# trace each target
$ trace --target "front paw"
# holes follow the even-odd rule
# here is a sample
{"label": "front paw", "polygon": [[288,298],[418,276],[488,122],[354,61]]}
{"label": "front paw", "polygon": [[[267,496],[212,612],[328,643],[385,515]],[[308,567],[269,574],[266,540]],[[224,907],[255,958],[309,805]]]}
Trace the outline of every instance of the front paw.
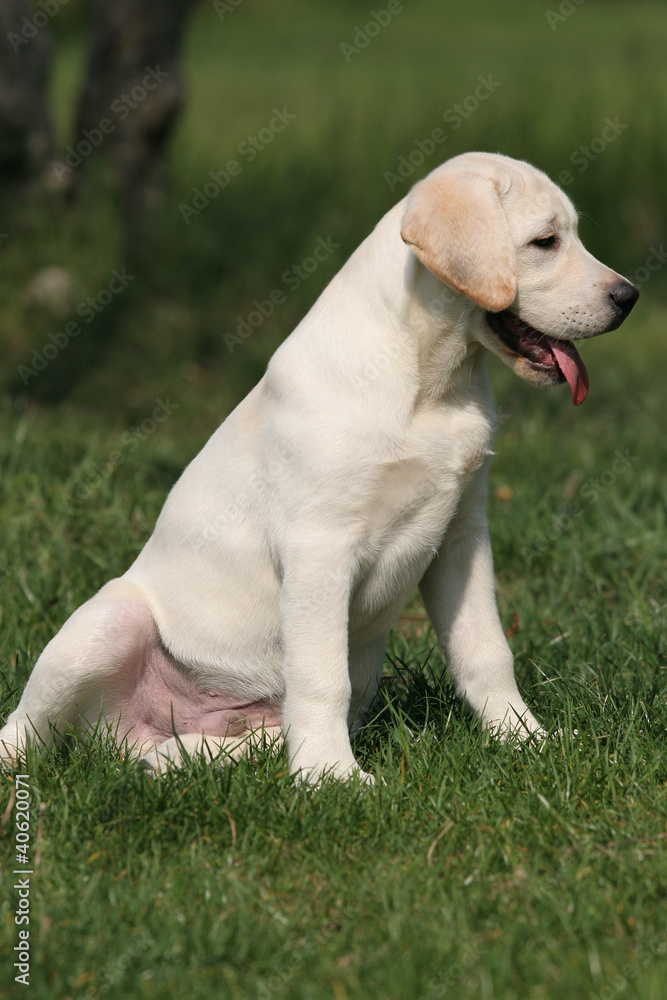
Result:
{"label": "front paw", "polygon": [[313,786],[317,786],[330,779],[341,781],[357,781],[364,785],[371,785],[375,782],[372,776],[362,771],[356,762],[352,750],[346,725],[335,726],[325,730],[322,726],[322,731],[304,730],[297,726],[284,724],[287,734],[287,744],[290,770],[299,782]]}
{"label": "front paw", "polygon": [[295,759],[291,766],[291,771],[295,776],[297,782],[314,787],[321,787],[327,780],[346,781],[358,781],[360,785],[369,787],[375,784],[375,778],[370,774],[364,771],[355,763],[344,765],[337,763],[332,764],[325,762],[308,765],[299,765]]}
{"label": "front paw", "polygon": [[502,742],[510,740],[541,745],[547,740],[548,734],[527,708],[520,714],[510,705],[502,718],[484,719],[484,728]]}

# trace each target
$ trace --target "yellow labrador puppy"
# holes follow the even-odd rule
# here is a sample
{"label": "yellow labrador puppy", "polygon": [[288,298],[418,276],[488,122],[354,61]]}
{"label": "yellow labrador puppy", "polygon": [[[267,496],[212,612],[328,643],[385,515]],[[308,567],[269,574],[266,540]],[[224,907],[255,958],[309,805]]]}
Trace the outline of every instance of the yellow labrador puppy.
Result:
{"label": "yellow labrador puppy", "polygon": [[342,779],[358,771],[349,737],[374,699],[382,669],[386,634],[418,585],[458,693],[489,729],[521,736],[543,733],[517,689],[510,650],[497,613],[485,498],[495,412],[486,372],[486,350],[494,352],[522,378],[542,386],[568,382],[575,405],[585,400],[589,381],[574,342],[617,328],[637,302],[638,289],[587,253],[577,235],[577,215],[567,196],[536,168],[500,155],[473,153],[455,157],[433,171],[381,220],[271,359],[263,379],[223,423],[171,490],[151,537],[133,565],[75,612],[41,654],[20,702],[0,733],[3,758],[11,763],[35,734],[48,745],[52,728],[90,727],[102,717],[148,767],[179,761],[181,752],[236,747],[263,732],[286,735],[290,768],[312,782],[326,772]]}

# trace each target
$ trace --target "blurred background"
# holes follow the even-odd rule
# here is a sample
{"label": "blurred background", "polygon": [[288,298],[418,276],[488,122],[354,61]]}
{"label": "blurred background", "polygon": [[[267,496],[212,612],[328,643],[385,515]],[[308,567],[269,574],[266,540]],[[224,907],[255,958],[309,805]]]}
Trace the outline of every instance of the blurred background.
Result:
{"label": "blurred background", "polygon": [[529,160],[562,184],[582,213],[581,236],[594,254],[641,285],[642,299],[636,314],[662,316],[667,287],[664,245],[667,208],[667,17],[662,3],[585,0],[544,3],[420,0],[375,4],[350,0],[211,0],[127,0],[114,4],[67,0],[3,0],[0,124],[0,234],[2,341],[0,387],[12,406],[66,404],[130,420],[146,414],[160,393],[179,400],[181,420],[203,421],[208,431],[260,378],[269,356],[384,212],[442,160],[472,148],[494,151]]}

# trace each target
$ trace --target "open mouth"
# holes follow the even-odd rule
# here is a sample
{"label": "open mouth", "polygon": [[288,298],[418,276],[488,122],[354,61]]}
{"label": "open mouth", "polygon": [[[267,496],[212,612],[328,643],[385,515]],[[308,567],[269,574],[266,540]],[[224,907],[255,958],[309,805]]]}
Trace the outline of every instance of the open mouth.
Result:
{"label": "open mouth", "polygon": [[553,338],[534,328],[506,309],[499,313],[487,313],[487,322],[493,331],[507,348],[515,354],[526,359],[532,368],[550,377],[549,381],[556,383],[567,381],[571,389],[573,404],[578,405],[584,401],[588,392],[588,375],[584,364],[572,341]]}

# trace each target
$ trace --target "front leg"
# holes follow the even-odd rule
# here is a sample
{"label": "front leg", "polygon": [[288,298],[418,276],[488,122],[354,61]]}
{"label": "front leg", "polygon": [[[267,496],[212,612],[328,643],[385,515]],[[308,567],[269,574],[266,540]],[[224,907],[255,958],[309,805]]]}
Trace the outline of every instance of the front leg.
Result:
{"label": "front leg", "polygon": [[421,581],[420,589],[426,608],[446,655],[448,670],[459,695],[470,709],[482,719],[484,726],[504,735],[513,731],[518,737],[526,737],[531,733],[546,735],[520,695],[514,675],[513,657],[502,628],[496,602],[492,554],[485,509],[487,466],[479,470],[464,493],[459,509],[448,529],[440,549]]}
{"label": "front leg", "polygon": [[369,784],[373,778],[360,770],[354,759],[348,729],[351,689],[348,661],[348,618],[351,584],[351,561],[349,552],[333,551],[330,539],[311,537],[308,547],[293,548],[287,557],[281,595],[281,620],[284,649],[285,695],[283,709],[283,725],[291,771],[310,783],[315,783],[325,774],[341,779],[356,773]]}

